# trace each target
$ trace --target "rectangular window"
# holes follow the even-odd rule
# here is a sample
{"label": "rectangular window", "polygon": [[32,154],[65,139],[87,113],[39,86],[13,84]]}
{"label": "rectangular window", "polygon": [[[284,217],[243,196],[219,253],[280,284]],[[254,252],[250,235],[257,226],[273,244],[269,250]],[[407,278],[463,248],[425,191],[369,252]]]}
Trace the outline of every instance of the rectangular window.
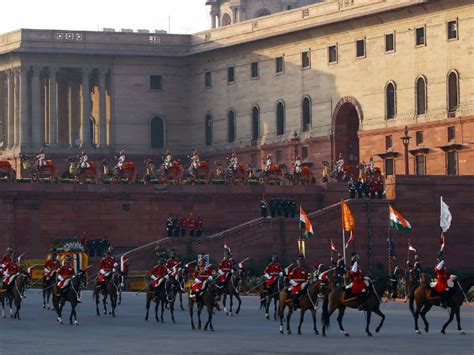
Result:
{"label": "rectangular window", "polygon": [[385,137],[385,143],[386,149],[387,151],[391,149],[392,149],[393,145],[393,143],[392,136],[390,135]]}
{"label": "rectangular window", "polygon": [[329,63],[337,63],[338,59],[337,46],[335,45],[328,47],[328,59]]}
{"label": "rectangular window", "polygon": [[356,57],[360,58],[366,56],[365,39],[361,39],[356,41]]}
{"label": "rectangular window", "polygon": [[162,75],[150,75],[150,89],[153,90],[162,90],[163,86],[163,84]]}
{"label": "rectangular window", "polygon": [[453,126],[447,128],[448,142],[454,141],[456,137],[455,131],[455,127]]}
{"label": "rectangular window", "polygon": [[305,146],[301,148],[301,157],[303,160],[308,158],[309,153],[308,152],[308,147],[305,147]]}
{"label": "rectangular window", "polygon": [[421,131],[417,131],[416,134],[416,144],[417,146],[423,144],[423,132]]}
{"label": "rectangular window", "polygon": [[418,29],[417,27],[415,31],[416,35],[416,46],[421,46],[426,45],[426,31],[425,27],[419,27]]}
{"label": "rectangular window", "polygon": [[279,163],[283,160],[283,151],[281,150],[277,150],[276,153],[276,162]]}
{"label": "rectangular window", "polygon": [[394,175],[394,162],[393,158],[386,158],[385,161],[385,175],[388,176]]}
{"label": "rectangular window", "polygon": [[446,153],[447,155],[447,174],[450,175],[457,175],[457,167],[458,155],[457,157],[458,152],[456,151],[450,151]]}
{"label": "rectangular window", "polygon": [[276,67],[275,69],[277,74],[283,73],[284,71],[284,57],[282,56],[275,58],[275,63]]}
{"label": "rectangular window", "polygon": [[415,174],[418,175],[425,175],[425,160],[426,156],[424,155],[417,155],[415,158]]}
{"label": "rectangular window", "polygon": [[448,40],[451,40],[458,39],[458,25],[457,20],[452,20],[454,21],[449,21],[447,24],[447,34]]}
{"label": "rectangular window", "polygon": [[227,70],[227,82],[229,83],[233,83],[235,80],[235,68],[233,67],[228,67]]}
{"label": "rectangular window", "polygon": [[310,52],[309,51],[305,51],[301,53],[301,59],[302,67],[303,69],[308,68],[310,68],[311,64],[310,56]]}
{"label": "rectangular window", "polygon": [[205,86],[206,88],[210,88],[212,85],[212,73],[208,71],[206,71],[205,74]]}
{"label": "rectangular window", "polygon": [[251,63],[251,78],[258,78],[259,76],[259,65],[258,61],[256,61]]}
{"label": "rectangular window", "polygon": [[390,52],[395,51],[395,38],[394,33],[390,33],[392,34],[386,34],[385,37],[385,50],[386,52]]}

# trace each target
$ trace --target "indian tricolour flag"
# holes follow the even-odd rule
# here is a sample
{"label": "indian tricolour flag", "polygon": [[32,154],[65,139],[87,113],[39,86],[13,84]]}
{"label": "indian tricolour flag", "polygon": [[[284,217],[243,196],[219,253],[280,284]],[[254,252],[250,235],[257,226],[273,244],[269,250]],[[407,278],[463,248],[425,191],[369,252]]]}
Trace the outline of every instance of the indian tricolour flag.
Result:
{"label": "indian tricolour flag", "polygon": [[309,219],[306,213],[302,207],[300,205],[300,228],[303,229],[304,229],[304,233],[307,238],[315,234],[314,233],[313,228]]}
{"label": "indian tricolour flag", "polygon": [[390,221],[391,227],[392,227],[398,230],[398,231],[406,233],[410,231],[411,227],[411,224],[398,212],[390,206],[389,207],[390,217]]}

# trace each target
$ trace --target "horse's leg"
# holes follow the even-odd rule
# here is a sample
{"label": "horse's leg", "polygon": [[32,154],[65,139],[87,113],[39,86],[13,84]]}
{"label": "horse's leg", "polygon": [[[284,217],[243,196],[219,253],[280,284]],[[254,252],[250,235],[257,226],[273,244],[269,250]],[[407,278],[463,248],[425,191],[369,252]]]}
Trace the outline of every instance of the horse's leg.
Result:
{"label": "horse's leg", "polygon": [[76,305],[72,302],[70,302],[71,304],[71,309],[69,321],[71,326],[73,324],[72,321],[75,308]]}
{"label": "horse's leg", "polygon": [[190,301],[189,302],[189,311],[191,322],[192,329],[195,330],[194,320],[193,315],[194,302]]}
{"label": "horse's leg", "polygon": [[100,289],[99,291],[96,287],[95,292],[97,293],[95,294],[96,302],[96,312],[97,316],[100,316],[99,306],[100,300]]}
{"label": "horse's leg", "polygon": [[344,336],[349,336],[349,333],[345,331],[344,327],[343,329],[342,320],[345,312],[345,308],[344,306],[340,306],[338,309],[338,314],[337,321],[339,325],[340,331]]}
{"label": "horse's leg", "polygon": [[238,307],[236,311],[236,314],[239,314],[241,306],[241,304],[242,302],[239,294],[235,294],[235,296],[238,302]]}
{"label": "horse's leg", "polygon": [[381,320],[379,324],[376,329],[376,333],[378,333],[382,327],[385,319],[385,315],[382,312],[379,307],[378,307],[374,309],[373,312],[381,317]]}
{"label": "horse's leg", "polygon": [[150,293],[148,292],[147,291],[146,306],[146,312],[145,321],[148,321],[149,315],[149,310],[151,299]]}
{"label": "horse's leg", "polygon": [[[276,320],[277,314],[277,303],[280,301],[276,298],[274,298],[274,320]],[[270,301],[271,303],[271,300]]]}
{"label": "horse's leg", "polygon": [[43,308],[46,309],[47,297],[47,291],[44,286],[43,284]]}
{"label": "horse's leg", "polygon": [[454,317],[455,311],[452,307],[450,310],[449,318],[448,321],[444,324],[441,330],[441,333],[444,334],[445,334],[445,331],[447,327],[452,321]]}
{"label": "horse's leg", "polygon": [[74,324],[75,326],[79,326],[79,322],[77,320],[77,313],[76,308],[77,304],[75,304],[73,308]]}
{"label": "horse's leg", "polygon": [[229,297],[230,301],[230,308],[229,312],[230,316],[232,316],[233,300],[233,293],[230,293]]}
{"label": "horse's leg", "polygon": [[279,309],[280,327],[280,333],[283,334],[283,325],[284,311],[286,306],[285,302],[279,302]]}
{"label": "horse's leg", "polygon": [[227,312],[226,306],[227,292],[224,292],[223,297],[223,305],[224,313],[227,315],[229,315],[228,310]]}
{"label": "horse's leg", "polygon": [[202,327],[201,317],[201,313],[203,308],[203,304],[198,304],[197,310],[198,318],[198,329],[201,329]]}
{"label": "horse's leg", "polygon": [[416,306],[415,312],[413,313],[415,325],[415,330],[416,334],[421,335],[421,333],[419,329],[418,322],[419,317],[421,310],[423,306],[420,306],[418,303]]}
{"label": "horse's leg", "polygon": [[301,335],[301,327],[304,320],[304,317],[306,310],[307,309],[301,308],[300,315],[300,321],[298,327],[298,333],[296,334]]}
{"label": "horse's leg", "polygon": [[180,292],[179,294],[180,308],[183,312],[184,310],[182,296],[183,296],[183,292]]}
{"label": "horse's leg", "polygon": [[291,335],[292,333],[290,328],[290,324],[291,316],[293,312],[293,308],[294,307],[290,306],[288,308],[287,319],[286,317],[287,325],[287,334]]}
{"label": "horse's leg", "polygon": [[107,293],[104,293],[103,299],[103,303],[104,315],[107,315]]}
{"label": "horse's leg", "polygon": [[22,294],[18,293],[18,297],[15,298],[15,309],[16,307],[15,314],[15,318],[19,320],[20,320],[20,312],[19,314],[21,307],[21,295]]}
{"label": "horse's leg", "polygon": [[165,307],[166,300],[165,302],[165,300],[161,300],[161,317],[160,315],[161,322],[164,322],[164,318],[163,318]]}
{"label": "horse's leg", "polygon": [[460,313],[460,307],[457,307],[456,311],[455,312],[458,328],[458,330],[461,335],[465,335],[466,334],[464,330],[463,330],[461,326]]}
{"label": "horse's leg", "polygon": [[316,314],[316,310],[313,308],[312,307],[311,311],[313,322],[313,329],[316,335],[319,335],[319,332],[317,328]]}
{"label": "horse's leg", "polygon": [[117,294],[113,295],[111,295],[110,300],[111,298],[112,315],[114,317],[116,317],[115,311],[117,304]]}
{"label": "horse's leg", "polygon": [[155,318],[158,323],[159,321],[158,313],[159,303],[160,303],[159,299],[156,299],[155,302]]}
{"label": "horse's leg", "polygon": [[170,303],[170,310],[171,316],[173,323],[176,323],[174,316],[174,307],[175,301],[174,301]]}
{"label": "horse's leg", "polygon": [[426,318],[426,315],[428,311],[432,308],[432,304],[426,304],[423,308],[421,312],[420,311],[420,315],[423,320],[425,325],[425,329],[424,329],[427,334],[429,330],[429,324]]}
{"label": "horse's leg", "polygon": [[211,331],[215,331],[214,330],[212,323],[213,311],[213,306],[207,306],[208,314],[208,320],[204,328],[204,330],[207,330],[207,326],[209,325]]}
{"label": "horse's leg", "polygon": [[368,336],[372,336],[372,332],[371,334],[369,327],[370,327],[371,314],[373,313],[369,310],[367,310],[366,313],[366,328],[365,330]]}

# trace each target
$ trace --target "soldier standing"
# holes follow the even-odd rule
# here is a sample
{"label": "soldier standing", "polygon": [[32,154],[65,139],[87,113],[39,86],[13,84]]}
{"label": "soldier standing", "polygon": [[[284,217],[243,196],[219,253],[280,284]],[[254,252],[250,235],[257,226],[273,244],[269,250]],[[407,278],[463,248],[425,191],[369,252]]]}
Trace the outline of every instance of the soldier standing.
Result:
{"label": "soldier standing", "polygon": [[170,213],[166,221],[166,230],[168,238],[173,236],[173,218],[171,213]]}
{"label": "soldier standing", "polygon": [[266,200],[264,195],[263,194],[260,203],[261,213],[261,217],[266,218],[267,218],[268,211],[268,204]]}

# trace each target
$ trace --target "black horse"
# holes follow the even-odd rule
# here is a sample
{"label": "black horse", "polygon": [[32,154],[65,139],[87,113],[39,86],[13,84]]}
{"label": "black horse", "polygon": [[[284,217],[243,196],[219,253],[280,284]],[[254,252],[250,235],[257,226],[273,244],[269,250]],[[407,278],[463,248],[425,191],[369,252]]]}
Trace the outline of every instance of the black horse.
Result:
{"label": "black horse", "polygon": [[62,311],[65,304],[68,301],[71,305],[71,311],[69,319],[71,326],[73,323],[72,319],[74,318],[74,325],[78,326],[77,316],[76,309],[80,295],[81,289],[87,285],[87,275],[86,271],[81,270],[74,276],[72,278],[68,286],[61,292],[54,288],[53,297],[53,304],[55,309],[57,313],[57,321],[61,324],[63,324],[62,315]]}
{"label": "black horse", "polygon": [[274,320],[278,319],[277,318],[277,312],[280,292],[285,286],[285,278],[283,275],[279,275],[271,286],[267,289],[262,290],[261,296],[261,300],[265,311],[265,318],[270,319],[269,315],[269,311],[272,299],[274,303]]}

